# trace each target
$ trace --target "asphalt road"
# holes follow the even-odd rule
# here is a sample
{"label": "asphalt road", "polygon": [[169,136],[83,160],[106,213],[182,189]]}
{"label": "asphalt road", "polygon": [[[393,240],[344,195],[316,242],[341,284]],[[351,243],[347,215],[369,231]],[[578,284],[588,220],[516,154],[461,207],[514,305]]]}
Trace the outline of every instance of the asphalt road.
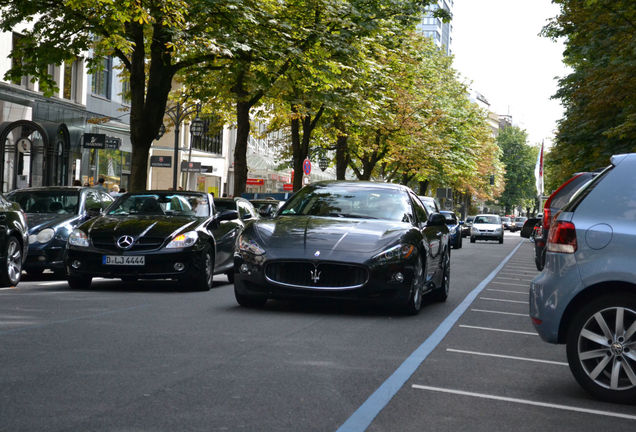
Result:
{"label": "asphalt road", "polygon": [[594,401],[575,383],[566,364],[564,347],[546,344],[535,334],[528,317],[528,282],[536,272],[531,259],[531,244],[509,233],[504,243],[464,241],[462,249],[452,251],[451,293],[446,304],[428,303],[417,317],[396,316],[389,310],[339,303],[318,304],[271,302],[262,310],[240,309],[224,276],[215,277],[217,285],[210,293],[190,292],[169,281],[125,283],[97,279],[90,291],[70,291],[66,283],[44,276],[39,280],[25,280],[15,289],[0,289],[0,431],[399,431],[551,431],[635,430],[636,408]]}

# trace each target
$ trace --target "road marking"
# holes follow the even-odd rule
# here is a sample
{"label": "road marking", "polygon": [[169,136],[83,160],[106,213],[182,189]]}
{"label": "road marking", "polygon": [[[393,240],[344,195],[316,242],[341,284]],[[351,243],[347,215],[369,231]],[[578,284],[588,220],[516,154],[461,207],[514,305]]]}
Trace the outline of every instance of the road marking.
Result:
{"label": "road marking", "polygon": [[529,335],[533,335],[538,336],[538,333],[534,332],[529,332],[513,330],[501,329],[485,327],[474,326],[466,325],[459,325],[459,327],[464,328],[477,329],[479,330],[494,331],[510,333]]}
{"label": "road marking", "polygon": [[636,416],[627,414],[585,408],[558,404],[547,403],[523,399],[506,397],[472,392],[428,386],[413,384],[411,388],[460,395],[514,403],[542,407],[585,413],[632,420],[636,420]]}
{"label": "road marking", "polygon": [[517,284],[509,282],[501,282],[493,281],[492,284],[497,284],[510,286],[514,286],[529,287],[529,284]]}
{"label": "road marking", "polygon": [[527,301],[510,300],[504,299],[489,298],[485,297],[480,297],[480,300],[497,301],[511,303],[525,304],[529,304],[529,302]]}
{"label": "road marking", "polygon": [[533,280],[535,278],[525,279],[527,278],[514,277],[516,278],[510,277],[497,276],[497,279],[515,280],[520,281],[527,281],[529,282]]}
{"label": "road marking", "polygon": [[507,290],[493,289],[487,289],[487,291],[499,292],[510,293],[523,294],[527,295],[530,294],[526,291],[520,291]]}
{"label": "road marking", "polygon": [[386,379],[353,414],[338,428],[337,432],[361,432],[367,429],[374,419],[390,401],[422,363],[439,344],[450,331],[480,293],[491,281],[517,251],[523,243],[519,242],[514,248],[486,278],[479,283],[433,332],[393,373],[390,377]]}
{"label": "road marking", "polygon": [[0,290],[15,290],[18,288],[14,286],[12,287],[0,288]]}
{"label": "road marking", "polygon": [[471,311],[476,312],[491,313],[509,315],[527,317],[529,317],[529,314],[515,313],[511,312],[497,311],[478,309],[471,309]]}
{"label": "road marking", "polygon": [[46,286],[62,284],[67,284],[67,282],[66,280],[62,280],[60,281],[44,282],[39,284],[39,285]]}
{"label": "road marking", "polygon": [[552,364],[564,366],[569,366],[567,362],[563,362],[548,360],[530,358],[514,356],[504,355],[499,354],[487,353],[473,351],[469,351],[447,348],[446,351],[450,352],[490,357],[501,358],[539,363]]}

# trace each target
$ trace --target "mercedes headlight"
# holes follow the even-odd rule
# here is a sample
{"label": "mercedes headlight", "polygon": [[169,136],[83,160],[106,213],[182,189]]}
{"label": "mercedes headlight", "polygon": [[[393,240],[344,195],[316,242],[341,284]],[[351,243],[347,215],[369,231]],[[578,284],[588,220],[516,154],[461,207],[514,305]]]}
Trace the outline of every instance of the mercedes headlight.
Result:
{"label": "mercedes headlight", "polygon": [[381,263],[392,262],[404,260],[409,258],[413,253],[416,248],[412,245],[408,244],[400,244],[392,247],[384,251],[373,257],[373,259]]}
{"label": "mercedes headlight", "polygon": [[237,241],[237,246],[238,250],[242,252],[246,252],[253,255],[259,256],[265,254],[265,250],[255,241],[251,239],[247,238],[243,235],[240,235]]}
{"label": "mercedes headlight", "polygon": [[69,237],[68,241],[70,245],[81,247],[88,247],[89,245],[88,236],[83,231],[79,229],[75,229],[71,234]]}
{"label": "mercedes headlight", "polygon": [[182,248],[189,247],[195,244],[198,238],[198,233],[195,231],[191,231],[186,233],[178,235],[165,247],[168,248]]}

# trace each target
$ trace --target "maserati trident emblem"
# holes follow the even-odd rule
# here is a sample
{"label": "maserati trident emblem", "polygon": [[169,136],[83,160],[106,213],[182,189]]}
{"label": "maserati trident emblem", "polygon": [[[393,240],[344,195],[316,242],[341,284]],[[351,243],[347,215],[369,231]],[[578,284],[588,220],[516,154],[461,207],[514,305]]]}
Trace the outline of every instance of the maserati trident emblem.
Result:
{"label": "maserati trident emblem", "polygon": [[133,246],[134,241],[133,237],[128,235],[124,235],[119,238],[116,243],[119,248],[124,249],[128,249]]}
{"label": "maserati trident emblem", "polygon": [[310,271],[310,277],[314,283],[315,285],[320,279],[321,272],[316,268],[317,269],[311,270]]}

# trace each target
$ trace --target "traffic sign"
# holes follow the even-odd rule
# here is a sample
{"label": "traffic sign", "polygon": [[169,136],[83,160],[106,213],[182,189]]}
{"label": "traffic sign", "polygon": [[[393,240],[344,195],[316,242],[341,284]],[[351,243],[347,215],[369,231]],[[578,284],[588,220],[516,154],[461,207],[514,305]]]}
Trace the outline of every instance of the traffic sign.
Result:
{"label": "traffic sign", "polygon": [[283,190],[288,191],[293,191],[293,184],[283,184]]}
{"label": "traffic sign", "polygon": [[309,159],[307,157],[303,162],[303,170],[305,174],[306,175],[310,175],[311,171],[311,163]]}

